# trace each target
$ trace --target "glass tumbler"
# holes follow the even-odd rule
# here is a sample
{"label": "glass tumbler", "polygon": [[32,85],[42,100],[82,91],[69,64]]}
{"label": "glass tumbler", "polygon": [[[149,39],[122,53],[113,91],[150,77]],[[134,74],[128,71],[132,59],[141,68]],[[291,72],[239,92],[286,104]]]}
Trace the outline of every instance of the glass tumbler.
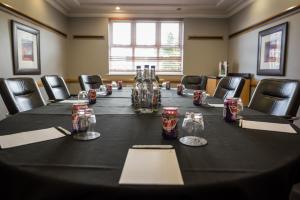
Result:
{"label": "glass tumbler", "polygon": [[183,144],[190,146],[203,146],[207,144],[207,140],[201,137],[200,138],[200,133],[204,131],[204,124],[203,115],[200,113],[188,113],[190,112],[186,113],[182,126],[183,132],[184,130],[185,135],[178,140]]}
{"label": "glass tumbler", "polygon": [[95,139],[99,137],[100,137],[100,133],[95,130],[96,122],[96,117],[94,113],[94,110],[90,108],[89,108],[85,110],[85,115],[84,113],[85,118],[84,122],[86,123],[86,127],[85,131],[80,132],[74,135],[74,139],[81,140],[90,140]]}

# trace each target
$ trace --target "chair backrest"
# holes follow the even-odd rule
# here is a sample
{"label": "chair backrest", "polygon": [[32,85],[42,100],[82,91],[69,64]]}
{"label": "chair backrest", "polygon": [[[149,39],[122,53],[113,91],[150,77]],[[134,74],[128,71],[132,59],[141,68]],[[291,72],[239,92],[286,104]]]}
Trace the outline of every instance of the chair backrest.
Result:
{"label": "chair backrest", "polygon": [[253,94],[249,104],[249,108],[257,110],[271,115],[282,116],[296,116],[297,111],[299,107],[300,101],[300,85],[299,80],[277,79],[262,79],[258,84]]}
{"label": "chair backrest", "polygon": [[217,98],[220,98],[225,99],[228,97],[240,97],[245,81],[245,79],[241,77],[236,77],[226,76],[228,77],[223,77],[218,83],[217,87],[213,96]]}
{"label": "chair backrest", "polygon": [[185,87],[185,88],[189,89],[200,90],[206,90],[207,76],[188,75],[186,75],[182,77],[181,82]]}
{"label": "chair backrest", "polygon": [[1,78],[0,81],[0,92],[2,96],[4,102],[10,114],[16,114],[16,113],[32,109],[37,107],[44,106],[45,104],[40,92],[35,82],[32,78],[13,78],[5,79]]}
{"label": "chair backrest", "polygon": [[82,90],[88,91],[90,89],[97,89],[101,86],[99,85],[103,85],[103,83],[101,77],[98,75],[80,75],[79,78],[80,85]]}
{"label": "chair backrest", "polygon": [[47,93],[50,100],[62,100],[66,99],[70,97],[70,93],[64,80],[62,77],[55,75],[46,75],[41,78],[41,80]]}

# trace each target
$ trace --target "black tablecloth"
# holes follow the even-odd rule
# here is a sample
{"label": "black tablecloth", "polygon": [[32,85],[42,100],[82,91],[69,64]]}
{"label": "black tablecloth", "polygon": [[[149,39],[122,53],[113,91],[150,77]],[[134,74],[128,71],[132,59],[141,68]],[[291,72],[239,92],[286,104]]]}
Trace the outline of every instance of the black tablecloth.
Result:
{"label": "black tablecloth", "polygon": [[[299,180],[300,148],[300,135],[243,129],[234,124],[224,122],[222,115],[222,108],[211,108],[195,107],[187,101],[191,99],[183,97],[175,97],[187,100],[182,103],[180,108],[200,111],[204,114],[205,130],[200,134],[208,140],[208,145],[204,147],[190,147],[180,144],[178,140],[164,140],[161,135],[161,119],[159,114],[140,114],[126,113],[131,109],[130,105],[123,106],[126,111],[121,115],[113,112],[109,113],[108,110],[113,108],[115,98],[107,98],[107,106],[95,105],[95,109],[103,110],[107,109],[107,114],[97,114],[97,124],[96,128],[101,134],[101,138],[91,141],[84,142],[75,140],[67,136],[63,138],[13,148],[0,151],[1,188],[3,196],[9,195],[9,199],[130,199],[156,199],[161,198],[184,199],[287,199],[292,184]],[[184,186],[126,186],[118,184],[124,162],[129,148],[135,144],[170,144],[174,145],[184,181]],[[28,112],[21,113],[0,122],[0,135],[32,130],[56,126],[62,126],[71,130],[71,119],[69,110],[65,110],[68,105],[50,105]],[[285,123],[285,120],[246,109],[243,116],[248,119]],[[179,137],[184,133],[181,129],[183,115],[180,115]],[[128,101],[123,98],[116,102]]]}

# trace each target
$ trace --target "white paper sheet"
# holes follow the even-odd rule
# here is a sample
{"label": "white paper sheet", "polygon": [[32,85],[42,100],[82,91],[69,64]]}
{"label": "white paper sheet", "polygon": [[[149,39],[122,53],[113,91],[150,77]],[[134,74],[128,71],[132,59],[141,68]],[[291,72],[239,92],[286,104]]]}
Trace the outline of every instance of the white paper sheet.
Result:
{"label": "white paper sheet", "polygon": [[22,132],[8,135],[0,136],[0,145],[2,149],[14,147],[33,143],[50,140],[63,137],[66,136],[55,128],[51,128],[43,129],[25,132]]}
{"label": "white paper sheet", "polygon": [[224,106],[224,104],[207,104],[210,106],[214,107],[223,108]]}
{"label": "white paper sheet", "polygon": [[160,185],[182,185],[184,184],[178,163],[175,151],[174,149],[129,149],[119,182],[119,184],[137,184]]}
{"label": "white paper sheet", "polygon": [[272,131],[279,132],[283,132],[288,133],[297,134],[297,133],[290,124],[271,123],[267,122],[261,122],[255,121],[243,120],[242,123],[242,128],[254,129],[261,130]]}
{"label": "white paper sheet", "polygon": [[68,103],[72,104],[79,103],[88,103],[88,100],[65,100],[57,102],[60,103]]}

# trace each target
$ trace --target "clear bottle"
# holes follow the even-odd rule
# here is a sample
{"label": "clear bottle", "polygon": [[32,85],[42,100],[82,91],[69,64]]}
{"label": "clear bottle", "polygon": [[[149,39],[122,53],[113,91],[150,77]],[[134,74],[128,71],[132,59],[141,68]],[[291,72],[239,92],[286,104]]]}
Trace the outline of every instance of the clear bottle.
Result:
{"label": "clear bottle", "polygon": [[145,65],[144,68],[143,78],[142,85],[142,95],[141,108],[142,106],[141,112],[144,113],[150,113],[152,112],[152,108],[151,104],[152,100],[152,88],[150,76],[149,69],[149,65]]}
{"label": "clear bottle", "polygon": [[132,91],[132,101],[134,108],[135,111],[138,112],[140,111],[141,107],[142,91],[142,85],[143,79],[142,75],[141,66],[137,66],[136,69],[136,83]]}
{"label": "clear bottle", "polygon": [[159,99],[159,85],[156,78],[155,68],[154,64],[152,67],[151,65],[151,70],[150,74],[152,87],[152,92],[153,90],[152,96],[152,100],[151,105],[152,103],[152,108],[153,112],[157,112],[158,111]]}

